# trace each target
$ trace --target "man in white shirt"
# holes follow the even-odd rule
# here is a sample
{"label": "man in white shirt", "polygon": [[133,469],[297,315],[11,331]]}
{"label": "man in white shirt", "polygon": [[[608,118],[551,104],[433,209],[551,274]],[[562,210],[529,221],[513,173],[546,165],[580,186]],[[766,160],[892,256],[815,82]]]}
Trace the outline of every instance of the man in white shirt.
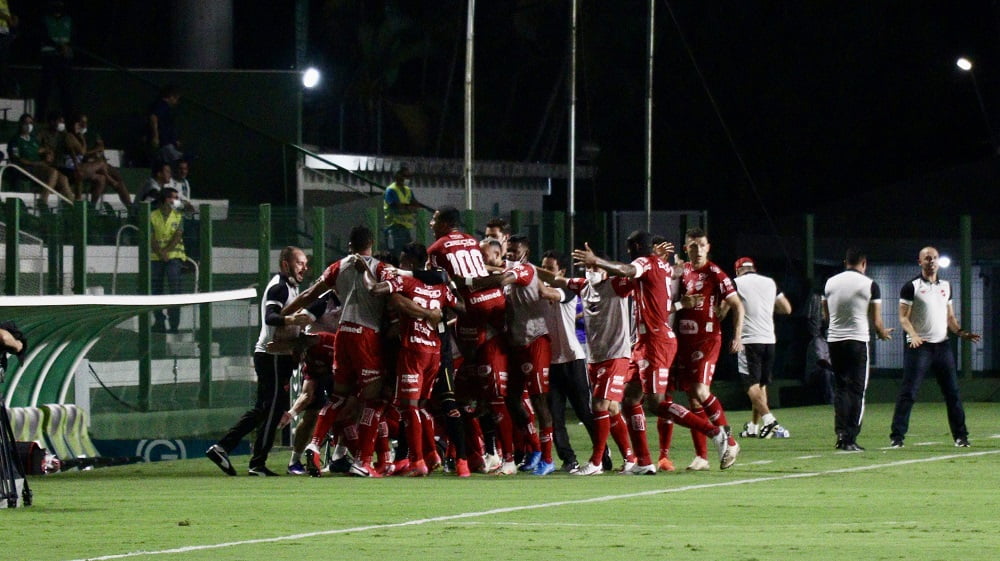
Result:
{"label": "man in white shirt", "polygon": [[951,433],[956,447],[968,447],[969,443],[964,410],[959,392],[954,354],[948,340],[950,331],[961,338],[975,343],[980,341],[981,335],[963,330],[954,313],[950,283],[938,277],[938,249],[929,246],[921,249],[918,257],[921,273],[901,288],[899,306],[900,324],[905,333],[903,379],[897,399],[891,427],[890,439],[892,448],[901,448],[909,425],[909,419],[916,396],[924,377],[929,371],[934,373],[945,400]]}
{"label": "man in white shirt", "polygon": [[855,248],[849,248],[846,253],[845,270],[829,279],[825,286],[822,302],[824,318],[830,322],[827,337],[834,376],[834,394],[835,428],[837,435],[836,449],[854,452],[865,451],[856,442],[862,423],[869,370],[869,342],[870,338],[869,321],[873,325],[880,340],[889,340],[894,328],[885,329],[881,317],[881,298],[879,285],[865,274],[867,263],[867,255]]}
{"label": "man in white shirt", "polygon": [[776,340],[774,322],[774,314],[791,314],[791,304],[772,279],[757,272],[754,261],[747,256],[736,260],[734,267],[736,276],[734,282],[744,307],[744,320],[742,328],[741,339],[744,348],[738,354],[738,370],[752,405],[752,420],[747,424],[740,436],[768,438],[781,428],[768,406],[767,387],[771,383],[775,354]]}

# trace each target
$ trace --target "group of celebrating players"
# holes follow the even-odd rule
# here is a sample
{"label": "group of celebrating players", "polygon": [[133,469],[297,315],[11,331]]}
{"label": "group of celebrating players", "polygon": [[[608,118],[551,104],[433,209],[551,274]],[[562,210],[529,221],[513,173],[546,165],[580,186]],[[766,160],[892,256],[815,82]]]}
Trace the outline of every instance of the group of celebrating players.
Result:
{"label": "group of celebrating players", "polygon": [[[638,475],[674,469],[668,454],[674,423],[691,429],[696,455],[688,470],[709,470],[708,440],[717,448],[720,470],[734,465],[740,448],[731,433],[722,404],[710,389],[722,342],[719,309],[732,315],[735,332],[740,333],[744,310],[732,280],[708,258],[709,245],[705,232],[696,228],[685,233],[686,262],[672,261],[674,245],[643,231],[632,232],[626,244],[631,263],[619,263],[596,255],[588,246],[572,251],[573,261],[587,270],[584,277],[563,276],[530,264],[528,238],[507,235],[502,223],[492,222],[483,241],[461,231],[459,210],[442,206],[429,223],[436,239],[428,248],[413,242],[403,249],[394,265],[374,257],[372,232],[363,226],[352,229],[350,254],[327,267],[319,279],[288,302],[281,311],[294,326],[324,320],[329,327],[310,328],[291,343],[303,354],[304,389],[282,420],[284,424],[301,415],[296,435],[308,474],[318,477],[324,470],[321,448],[329,441],[350,474],[366,477],[393,475],[425,476],[445,463],[460,478],[475,472],[514,475],[520,471],[542,477],[553,472],[553,425],[547,399],[552,348],[545,313],[567,290],[581,297],[588,353],[587,370],[592,398],[592,454],[573,474],[598,475],[606,470],[605,450],[612,438],[625,461],[619,473]],[[646,411],[656,415],[661,457],[654,463],[646,437]],[[688,394],[690,409],[671,399],[674,389]],[[742,345],[736,336],[728,351],[738,352]]]}

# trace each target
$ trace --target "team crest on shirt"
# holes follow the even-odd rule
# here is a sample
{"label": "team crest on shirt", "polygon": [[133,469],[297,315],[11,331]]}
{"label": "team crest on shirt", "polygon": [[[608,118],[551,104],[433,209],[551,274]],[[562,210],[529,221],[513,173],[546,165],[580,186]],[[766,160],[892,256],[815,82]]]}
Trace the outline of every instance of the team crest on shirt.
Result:
{"label": "team crest on shirt", "polygon": [[603,376],[606,372],[607,371],[606,367],[602,367],[598,369],[596,375],[599,376]]}
{"label": "team crest on shirt", "polygon": [[700,351],[694,351],[691,356],[691,360],[696,361],[703,359],[705,354]]}
{"label": "team crest on shirt", "polygon": [[522,372],[526,374],[530,373],[533,369],[533,363],[529,362],[524,362],[526,363],[522,363],[521,368]]}

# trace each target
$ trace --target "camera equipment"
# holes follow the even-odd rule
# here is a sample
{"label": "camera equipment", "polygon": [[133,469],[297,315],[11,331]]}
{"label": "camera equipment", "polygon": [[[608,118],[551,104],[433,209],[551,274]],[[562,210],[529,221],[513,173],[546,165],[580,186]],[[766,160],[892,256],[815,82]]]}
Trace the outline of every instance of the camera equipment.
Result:
{"label": "camera equipment", "polygon": [[[4,402],[0,398],[0,508],[12,508],[31,505],[32,496],[17,449],[8,411]],[[17,354],[21,359],[28,346],[24,336],[14,323],[10,321],[0,322],[0,329],[6,330],[17,340],[21,342],[22,348]],[[7,365],[7,356],[10,349],[5,346],[0,346],[0,392],[1,397]]]}

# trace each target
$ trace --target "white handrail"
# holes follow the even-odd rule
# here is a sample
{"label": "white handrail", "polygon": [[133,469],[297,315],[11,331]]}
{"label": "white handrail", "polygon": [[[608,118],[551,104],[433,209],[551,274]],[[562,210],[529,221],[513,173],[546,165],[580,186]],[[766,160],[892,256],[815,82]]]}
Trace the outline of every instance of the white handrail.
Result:
{"label": "white handrail", "polygon": [[115,257],[112,279],[111,294],[116,294],[116,288],[121,240],[121,234],[127,229],[135,229],[138,233],[138,227],[131,224],[126,224],[121,226],[116,234]]}
{"label": "white handrail", "polygon": [[2,179],[4,171],[8,168],[13,168],[19,171],[31,180],[45,189],[62,199],[69,204],[72,205],[74,201],[66,197],[56,190],[50,187],[25,169],[15,164],[9,163],[5,164],[0,164],[0,191],[2,191]]}

